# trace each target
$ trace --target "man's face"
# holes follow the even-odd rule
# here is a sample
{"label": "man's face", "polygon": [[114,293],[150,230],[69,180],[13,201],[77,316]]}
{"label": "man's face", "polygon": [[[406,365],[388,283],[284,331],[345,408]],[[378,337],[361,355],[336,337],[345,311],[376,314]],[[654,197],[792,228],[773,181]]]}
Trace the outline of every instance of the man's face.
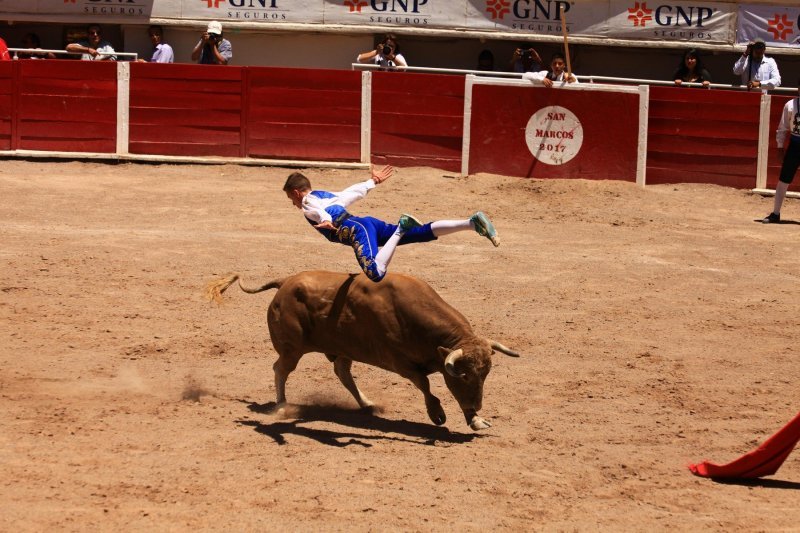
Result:
{"label": "man's face", "polygon": [[148,33],[153,46],[156,46],[162,42],[162,35],[160,30],[155,29],[151,29]]}
{"label": "man's face", "polygon": [[552,60],[551,67],[551,68],[554,74],[557,75],[561,74],[564,70],[565,65],[563,60],[559,59]]}
{"label": "man's face", "polygon": [[755,60],[762,60],[765,54],[765,48],[763,47],[754,46],[752,50],[752,55]]}
{"label": "man's face", "polygon": [[95,47],[100,43],[102,37],[102,33],[99,27],[93,26],[88,28],[87,33],[89,42]]}

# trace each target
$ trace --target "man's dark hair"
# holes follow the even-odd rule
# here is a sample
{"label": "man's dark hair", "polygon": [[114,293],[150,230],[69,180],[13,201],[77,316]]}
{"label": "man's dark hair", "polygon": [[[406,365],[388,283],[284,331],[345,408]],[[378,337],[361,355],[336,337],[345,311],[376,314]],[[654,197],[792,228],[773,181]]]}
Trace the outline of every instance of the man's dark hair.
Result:
{"label": "man's dark hair", "polygon": [[283,188],[283,192],[287,192],[291,190],[307,190],[311,188],[311,184],[309,179],[301,173],[295,172],[288,176],[288,177]]}
{"label": "man's dark hair", "polygon": [[163,36],[163,30],[162,26],[158,25],[151,25],[148,29],[148,33],[152,31],[156,31],[161,35]]}

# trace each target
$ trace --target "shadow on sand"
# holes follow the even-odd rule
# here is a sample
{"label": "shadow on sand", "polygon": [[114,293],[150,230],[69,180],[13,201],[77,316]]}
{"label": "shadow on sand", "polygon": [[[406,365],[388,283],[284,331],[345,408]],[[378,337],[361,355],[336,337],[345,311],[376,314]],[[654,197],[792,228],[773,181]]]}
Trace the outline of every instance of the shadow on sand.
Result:
{"label": "shadow on sand", "polygon": [[[342,447],[352,445],[371,447],[371,442],[380,441],[406,442],[411,444],[434,445],[438,442],[457,444],[465,443],[488,435],[472,433],[454,433],[444,427],[402,420],[391,420],[375,415],[372,410],[351,409],[333,405],[288,405],[286,416],[293,420],[279,420],[264,423],[252,420],[236,420],[239,425],[252,427],[257,432],[270,437],[279,445],[287,444],[286,435],[294,435],[303,436],[329,446]],[[249,410],[262,414],[276,414],[276,403],[260,404],[243,400],[238,401],[247,404]],[[311,422],[326,422],[351,428],[351,430],[337,431],[309,427],[303,424]],[[352,430],[367,430],[362,432]]]}
{"label": "shadow on sand", "polygon": [[715,483],[727,485],[736,485],[750,487],[759,487],[777,489],[783,489],[796,490],[800,489],[800,482],[789,481],[785,480],[756,478],[758,479],[712,479]]}

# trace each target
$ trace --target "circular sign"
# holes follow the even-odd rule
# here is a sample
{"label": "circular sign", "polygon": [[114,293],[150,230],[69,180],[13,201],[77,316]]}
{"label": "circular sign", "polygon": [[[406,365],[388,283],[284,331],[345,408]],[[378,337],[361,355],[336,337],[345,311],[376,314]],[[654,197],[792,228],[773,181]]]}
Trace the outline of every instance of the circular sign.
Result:
{"label": "circular sign", "polygon": [[583,142],[583,130],[580,122],[573,112],[560,106],[548,106],[537,111],[528,121],[525,134],[527,146],[537,160],[548,165],[561,165],[570,161],[578,154]]}

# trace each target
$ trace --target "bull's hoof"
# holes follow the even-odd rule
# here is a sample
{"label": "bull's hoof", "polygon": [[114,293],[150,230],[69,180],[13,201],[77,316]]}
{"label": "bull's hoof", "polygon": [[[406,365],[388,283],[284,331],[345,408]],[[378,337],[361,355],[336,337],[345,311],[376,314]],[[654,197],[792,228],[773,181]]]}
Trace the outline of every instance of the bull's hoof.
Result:
{"label": "bull's hoof", "polygon": [[446,416],[442,408],[439,406],[438,410],[428,412],[430,420],[437,425],[443,425],[446,421]]}
{"label": "bull's hoof", "polygon": [[491,427],[491,423],[480,417],[474,416],[470,422],[469,425],[471,429],[476,431],[486,429]]}

